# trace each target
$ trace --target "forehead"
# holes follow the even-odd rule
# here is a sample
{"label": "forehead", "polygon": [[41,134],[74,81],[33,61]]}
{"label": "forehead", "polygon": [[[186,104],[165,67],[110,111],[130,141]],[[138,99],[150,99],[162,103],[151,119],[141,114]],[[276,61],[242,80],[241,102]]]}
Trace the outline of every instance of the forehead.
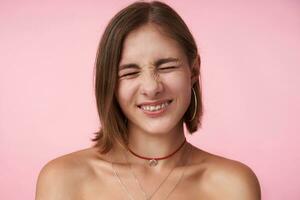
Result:
{"label": "forehead", "polygon": [[185,55],[183,50],[178,42],[168,36],[161,28],[156,25],[150,24],[141,26],[138,29],[131,31],[125,39],[123,44],[122,55],[120,63],[134,61],[146,62],[152,59],[158,59],[162,57],[176,57],[180,59],[184,59]]}

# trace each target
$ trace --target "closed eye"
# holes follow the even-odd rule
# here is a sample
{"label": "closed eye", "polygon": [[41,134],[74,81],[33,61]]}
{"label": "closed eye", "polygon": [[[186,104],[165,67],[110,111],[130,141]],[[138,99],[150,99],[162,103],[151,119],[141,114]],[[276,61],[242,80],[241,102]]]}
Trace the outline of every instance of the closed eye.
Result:
{"label": "closed eye", "polygon": [[164,71],[165,71],[177,68],[174,66],[170,66],[168,67],[161,67],[157,69]]}
{"label": "closed eye", "polygon": [[159,70],[164,70],[177,68],[174,66],[170,66],[172,67],[160,67]]}
{"label": "closed eye", "polygon": [[119,76],[120,78],[124,77],[128,77],[133,76],[138,74],[140,72],[130,72],[132,73],[127,73]]}

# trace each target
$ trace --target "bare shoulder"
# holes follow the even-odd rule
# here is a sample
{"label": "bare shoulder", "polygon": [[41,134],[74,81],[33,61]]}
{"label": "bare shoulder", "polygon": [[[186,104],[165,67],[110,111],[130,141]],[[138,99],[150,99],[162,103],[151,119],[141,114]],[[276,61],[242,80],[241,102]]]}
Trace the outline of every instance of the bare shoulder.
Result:
{"label": "bare shoulder", "polygon": [[97,155],[94,149],[90,148],[71,153],[54,159],[48,162],[41,170],[38,177],[36,188],[36,200],[56,200],[65,199],[63,200],[74,199],[71,194],[74,194],[74,189],[78,188],[78,183],[79,183],[88,177],[93,176],[94,172],[94,167],[93,163]]}
{"label": "bare shoulder", "polygon": [[259,182],[255,174],[251,168],[244,164],[240,162],[209,153],[205,151],[196,148],[196,150],[193,157],[193,161],[198,168],[202,170],[202,174],[199,183],[201,188],[205,193],[209,199],[220,199],[241,200],[239,199],[248,200],[261,200],[261,195]]}

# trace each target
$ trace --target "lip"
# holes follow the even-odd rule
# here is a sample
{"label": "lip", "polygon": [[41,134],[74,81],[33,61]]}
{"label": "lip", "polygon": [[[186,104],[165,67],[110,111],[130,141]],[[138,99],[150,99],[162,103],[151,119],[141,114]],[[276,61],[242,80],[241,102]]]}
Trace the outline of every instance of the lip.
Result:
{"label": "lip", "polygon": [[163,99],[165,100],[154,101],[144,102],[137,105],[138,107],[145,106],[154,106],[159,105],[163,103],[168,102],[170,103],[174,100],[168,99]]}

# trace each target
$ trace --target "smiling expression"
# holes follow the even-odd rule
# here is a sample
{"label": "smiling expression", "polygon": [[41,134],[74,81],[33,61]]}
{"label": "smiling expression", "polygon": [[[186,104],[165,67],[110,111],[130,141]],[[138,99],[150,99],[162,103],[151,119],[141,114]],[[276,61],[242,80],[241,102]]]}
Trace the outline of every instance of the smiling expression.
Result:
{"label": "smiling expression", "polygon": [[191,93],[191,74],[187,58],[179,43],[169,37],[161,31],[158,26],[151,24],[147,24],[129,33],[123,44],[123,49],[118,71],[118,85],[116,93],[117,100],[123,113],[128,119],[128,125],[129,131],[137,130],[151,134],[158,134],[169,133],[175,128],[181,127],[183,123],[182,118],[190,103]]}

